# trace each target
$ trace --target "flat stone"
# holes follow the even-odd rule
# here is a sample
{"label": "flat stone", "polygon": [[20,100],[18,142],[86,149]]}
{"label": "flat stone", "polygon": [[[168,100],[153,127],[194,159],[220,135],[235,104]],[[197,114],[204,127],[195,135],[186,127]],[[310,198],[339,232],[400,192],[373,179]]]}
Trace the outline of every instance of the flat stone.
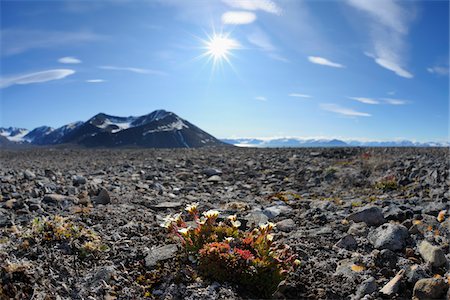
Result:
{"label": "flat stone", "polygon": [[405,272],[405,270],[402,270],[398,272],[395,277],[390,280],[380,291],[380,293],[385,295],[390,296],[394,295],[398,290],[400,286],[400,284]]}
{"label": "flat stone", "polygon": [[34,174],[33,172],[29,170],[25,170],[24,172],[24,176],[27,180],[31,180],[36,178],[35,172]]}
{"label": "flat stone", "polygon": [[285,232],[289,232],[293,230],[295,227],[296,226],[294,221],[291,219],[287,219],[280,221],[276,223],[276,228],[281,231]]}
{"label": "flat stone", "polygon": [[362,208],[360,211],[353,213],[346,218],[349,220],[351,220],[357,223],[361,222],[365,222],[368,226],[377,226],[382,224],[386,222],[386,221],[380,208],[376,207],[370,207],[368,208]]}
{"label": "flat stone", "polygon": [[207,180],[209,182],[211,182],[216,183],[221,181],[222,179],[221,177],[217,175],[212,175],[214,176],[210,176]]}
{"label": "flat stone", "polygon": [[157,263],[174,257],[176,254],[178,250],[178,248],[176,244],[169,244],[152,249],[148,252],[145,258],[145,264],[147,268],[152,268],[157,265]]}
{"label": "flat stone", "polygon": [[203,170],[203,174],[204,174],[209,177],[216,175],[222,175],[222,171],[218,169],[214,168],[207,168]]}
{"label": "flat stone", "polygon": [[363,223],[365,222],[361,222],[359,223],[353,223],[349,228],[347,231],[347,233],[353,235],[353,236],[366,237],[368,233],[369,230],[367,224]]}
{"label": "flat stone", "polygon": [[149,206],[154,209],[163,209],[174,208],[178,208],[182,206],[183,204],[180,202],[163,202],[153,205]]}
{"label": "flat stone", "polygon": [[263,212],[266,216],[270,219],[274,218],[280,215],[284,215],[292,211],[292,208],[286,205],[274,205],[276,206],[271,206],[264,209]]}
{"label": "flat stone", "polygon": [[422,257],[426,262],[430,263],[435,267],[439,267],[443,265],[447,262],[447,260],[444,253],[442,249],[437,246],[432,245],[432,244],[425,240],[420,243],[419,248],[419,252]]}
{"label": "flat stone", "polygon": [[424,299],[443,299],[449,287],[445,282],[443,278],[427,278],[418,280],[414,286],[413,293],[413,299],[421,300]]}
{"label": "flat stone", "polygon": [[247,215],[243,218],[247,221],[247,226],[250,227],[255,226],[259,226],[260,224],[264,224],[268,222],[269,219],[268,218],[262,211],[252,211]]}
{"label": "flat stone", "polygon": [[77,186],[82,185],[87,183],[87,181],[85,177],[77,175],[75,175],[74,177],[73,175],[72,182],[74,186]]}
{"label": "flat stone", "polygon": [[377,249],[388,249],[394,251],[403,249],[406,245],[406,241],[409,236],[409,233],[406,227],[402,225],[391,223],[387,223],[389,224],[384,224],[378,227],[373,231],[369,233],[368,238],[369,242]]}

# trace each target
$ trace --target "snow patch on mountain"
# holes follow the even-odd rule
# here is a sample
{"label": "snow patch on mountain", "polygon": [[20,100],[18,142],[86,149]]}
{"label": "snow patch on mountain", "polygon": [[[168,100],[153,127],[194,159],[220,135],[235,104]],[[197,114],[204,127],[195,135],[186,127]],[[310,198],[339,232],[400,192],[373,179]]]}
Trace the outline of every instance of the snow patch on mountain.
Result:
{"label": "snow patch on mountain", "polygon": [[159,126],[155,129],[148,130],[143,133],[144,136],[151,133],[169,131],[181,130],[184,128],[188,128],[190,127],[181,120],[179,118],[178,120],[169,124],[167,124]]}

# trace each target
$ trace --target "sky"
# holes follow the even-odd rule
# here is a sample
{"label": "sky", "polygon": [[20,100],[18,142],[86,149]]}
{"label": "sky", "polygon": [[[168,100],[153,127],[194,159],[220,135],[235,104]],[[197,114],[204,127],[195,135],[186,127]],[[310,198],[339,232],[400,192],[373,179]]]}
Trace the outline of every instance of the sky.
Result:
{"label": "sky", "polygon": [[378,140],[449,141],[449,1],[346,0],[336,1],[215,0],[93,1],[1,1],[0,127],[14,126],[31,129],[43,125],[57,127],[76,121],[85,121],[99,112],[120,116],[143,115],[158,109],[170,110],[218,138],[257,137],[291,137]]}

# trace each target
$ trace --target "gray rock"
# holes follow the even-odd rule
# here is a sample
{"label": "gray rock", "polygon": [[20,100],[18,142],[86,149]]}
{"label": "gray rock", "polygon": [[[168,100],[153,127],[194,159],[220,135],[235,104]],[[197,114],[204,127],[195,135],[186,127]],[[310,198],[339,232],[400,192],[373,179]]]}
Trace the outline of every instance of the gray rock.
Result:
{"label": "gray rock", "polygon": [[427,277],[427,272],[424,268],[423,266],[415,264],[408,268],[406,275],[407,282],[413,285],[419,280]]}
{"label": "gray rock", "polygon": [[176,244],[170,244],[151,249],[146,255],[145,260],[145,264],[147,268],[152,268],[157,265],[157,263],[174,257],[176,254],[178,250],[178,248]]}
{"label": "gray rock", "polygon": [[98,195],[91,198],[93,203],[98,205],[99,204],[107,204],[111,202],[109,193],[108,192],[106,189],[101,189]]}
{"label": "gray rock", "polygon": [[385,295],[390,296],[394,295],[398,291],[403,277],[405,272],[405,270],[400,270],[396,275],[396,276],[391,279],[380,291],[380,293]]}
{"label": "gray rock", "polygon": [[221,177],[217,175],[212,175],[214,176],[210,176],[207,180],[209,182],[217,183],[221,181],[222,179]]}
{"label": "gray rock", "polygon": [[443,251],[440,247],[432,245],[432,244],[425,240],[424,239],[419,246],[419,252],[422,257],[426,262],[430,263],[435,267],[439,267],[445,264],[446,264],[447,260]]}
{"label": "gray rock", "polygon": [[78,198],[72,196],[68,196],[57,194],[48,194],[43,197],[42,202],[42,203],[46,204],[55,205],[65,206],[71,203],[72,204],[77,204],[78,202]]}
{"label": "gray rock", "polygon": [[388,223],[380,226],[373,231],[368,234],[368,239],[373,246],[378,249],[388,249],[394,251],[403,249],[406,245],[406,241],[409,236],[408,230],[405,226],[397,224],[392,223]]}
{"label": "gray rock", "polygon": [[414,286],[413,295],[414,299],[420,300],[425,299],[443,299],[449,287],[445,282],[443,278],[427,278],[425,279],[419,279]]}
{"label": "gray rock", "polygon": [[31,180],[36,178],[36,177],[35,173],[34,173],[29,170],[25,170],[23,174],[24,174],[24,176],[27,180]]}
{"label": "gray rock", "polygon": [[115,273],[115,269],[114,266],[106,266],[104,267],[100,267],[99,269],[92,277],[87,284],[91,287],[95,287],[102,284],[104,282],[108,284]]}
{"label": "gray rock", "polygon": [[9,216],[5,213],[0,212],[0,227],[8,227],[12,225],[11,221]]}
{"label": "gray rock", "polygon": [[203,170],[203,174],[204,174],[209,177],[216,175],[222,175],[222,171],[218,169],[214,168],[207,168]]}
{"label": "gray rock", "polygon": [[85,177],[77,175],[75,175],[74,177],[73,175],[72,182],[74,186],[77,186],[82,185],[87,183],[87,181]]}
{"label": "gray rock", "polygon": [[252,211],[247,215],[243,218],[247,221],[247,226],[249,227],[256,226],[267,223],[269,219],[268,218],[262,211]]}
{"label": "gray rock", "polygon": [[183,204],[180,202],[163,202],[153,205],[149,206],[154,209],[163,209],[174,208],[178,208],[182,206]]}
{"label": "gray rock", "polygon": [[276,223],[276,228],[284,232],[288,232],[292,231],[295,227],[295,222],[291,219],[286,219]]}
{"label": "gray rock", "polygon": [[271,206],[264,209],[263,212],[266,216],[270,219],[274,218],[280,215],[284,215],[292,211],[292,208],[286,205],[274,205],[276,206]]}
{"label": "gray rock", "polygon": [[380,208],[376,207],[371,207],[367,208],[363,208],[359,211],[352,214],[347,217],[348,220],[351,220],[357,223],[361,222],[365,222],[367,225],[372,226],[377,226],[382,224],[386,222],[386,221]]}
{"label": "gray rock", "polygon": [[376,291],[378,287],[376,281],[374,277],[369,277],[369,278],[363,281],[359,287],[354,298],[355,300],[359,300],[360,299],[366,295],[370,294]]}
{"label": "gray rock", "polygon": [[351,235],[346,235],[338,241],[335,245],[335,246],[339,248],[343,248],[349,250],[353,250],[357,248],[357,242],[353,236]]}

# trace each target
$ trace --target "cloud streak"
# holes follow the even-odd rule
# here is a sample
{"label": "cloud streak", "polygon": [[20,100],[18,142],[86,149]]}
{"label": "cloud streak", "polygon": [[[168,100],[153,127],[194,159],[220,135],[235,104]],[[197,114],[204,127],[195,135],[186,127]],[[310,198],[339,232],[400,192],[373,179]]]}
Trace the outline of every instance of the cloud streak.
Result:
{"label": "cloud streak", "polygon": [[74,57],[61,57],[63,58],[59,58],[58,61],[59,63],[68,64],[78,64],[82,62],[81,60]]}
{"label": "cloud streak", "polygon": [[348,97],[348,98],[365,104],[369,104],[374,105],[379,104],[381,103],[377,100],[371,98],[363,97]]}
{"label": "cloud streak", "polygon": [[90,79],[85,81],[88,83],[101,83],[106,81],[102,79],[101,79]]}
{"label": "cloud streak", "polygon": [[449,67],[439,66],[435,66],[427,68],[427,70],[429,73],[438,75],[443,76],[449,75]]}
{"label": "cloud streak", "polygon": [[284,62],[289,62],[289,60],[279,53],[277,47],[273,45],[273,44],[268,35],[263,32],[262,30],[258,29],[256,30],[255,30],[247,36],[247,40],[252,44],[258,48],[262,51],[266,52],[269,57],[276,60]]}
{"label": "cloud streak", "polygon": [[53,69],[49,70],[26,74],[13,76],[0,79],[0,88],[5,88],[9,87],[13,85],[23,85],[35,83],[40,83],[49,81],[62,79],[75,73],[75,71],[70,69]]}
{"label": "cloud streak", "polygon": [[255,99],[261,101],[267,101],[267,98],[263,96],[256,96]]}
{"label": "cloud streak", "polygon": [[341,64],[334,62],[331,61],[325,58],[316,56],[308,56],[308,60],[312,63],[327,66],[337,68],[344,68],[345,66]]}
{"label": "cloud streak", "polygon": [[311,98],[311,96],[306,94],[295,93],[291,93],[287,96],[291,97],[304,98]]}
{"label": "cloud streak", "polygon": [[398,99],[388,98],[384,98],[382,99],[386,102],[385,103],[392,105],[405,105],[409,103],[409,101],[408,100]]}
{"label": "cloud streak", "polygon": [[405,39],[408,33],[410,23],[414,20],[414,15],[397,1],[393,0],[379,0],[375,1],[359,0],[347,0],[347,3],[354,8],[366,14],[369,18],[369,31],[373,46],[373,53],[365,53],[370,57],[374,59],[375,63],[384,68],[393,72],[399,76],[405,78],[412,78],[415,76],[405,68],[405,64],[404,60],[405,54]]}
{"label": "cloud streak", "polygon": [[258,10],[265,11],[265,12],[277,15],[281,15],[282,14],[282,10],[274,1],[268,0],[243,0],[245,1],[239,0],[222,0],[222,2],[233,8],[255,11]]}
{"label": "cloud streak", "polygon": [[371,117],[371,114],[365,112],[361,112],[348,108],[342,107],[336,104],[328,103],[326,104],[321,104],[320,107],[323,110],[328,111],[339,114],[344,116],[355,117]]}
{"label": "cloud streak", "polygon": [[167,73],[159,70],[148,69],[132,67],[124,67],[112,66],[108,65],[106,66],[99,66],[100,69],[106,70],[121,71],[125,71],[140,74],[158,75],[163,76],[169,75]]}
{"label": "cloud streak", "polygon": [[253,23],[257,18],[255,14],[253,12],[241,11],[228,11],[223,14],[221,20],[222,18],[222,23],[227,24],[240,25]]}

